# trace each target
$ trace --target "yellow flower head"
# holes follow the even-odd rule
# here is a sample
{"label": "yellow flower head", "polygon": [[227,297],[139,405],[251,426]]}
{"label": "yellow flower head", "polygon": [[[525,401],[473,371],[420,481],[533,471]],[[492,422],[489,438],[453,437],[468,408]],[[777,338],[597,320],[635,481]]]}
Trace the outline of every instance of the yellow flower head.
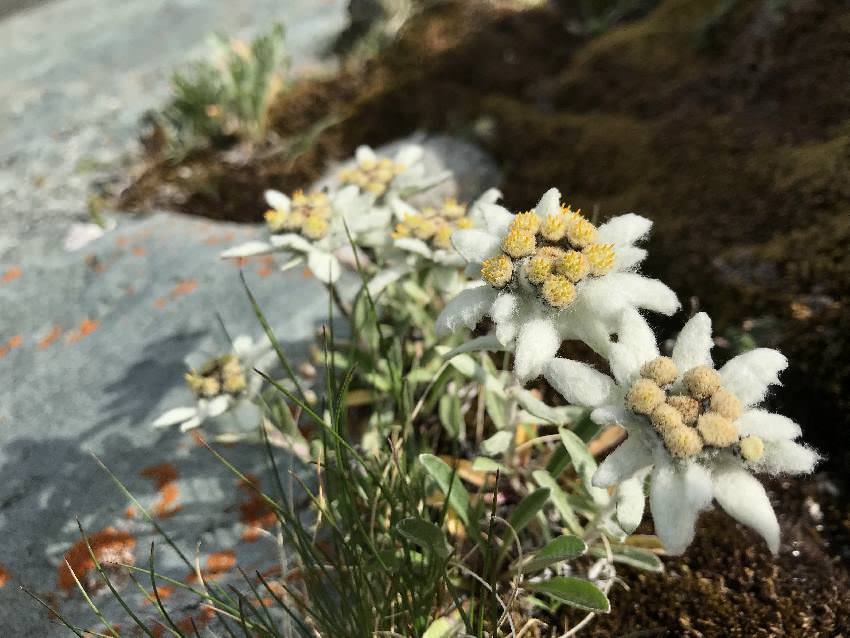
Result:
{"label": "yellow flower head", "polygon": [[710,403],[711,410],[733,421],[739,418],[742,413],[742,406],[740,400],[733,394],[724,388],[721,387],[711,396]]}
{"label": "yellow flower head", "polygon": [[328,232],[329,224],[327,220],[318,216],[309,216],[304,223],[302,231],[305,237],[315,241],[325,236]]}
{"label": "yellow flower head", "polygon": [[727,447],[738,441],[739,435],[738,430],[730,420],[714,412],[707,412],[699,416],[697,423],[697,429],[702,437],[706,444],[718,447]]}
{"label": "yellow flower head", "polygon": [[512,278],[513,270],[513,262],[507,255],[500,255],[486,260],[481,264],[481,276],[489,285],[500,289],[507,285]]}
{"label": "yellow flower head", "polygon": [[590,266],[590,272],[595,276],[599,276],[607,274],[613,267],[615,259],[614,244],[592,244],[587,246],[583,249],[583,253],[586,257]]}
{"label": "yellow flower head", "polygon": [[630,410],[638,414],[649,415],[662,403],[665,401],[666,396],[663,390],[653,381],[648,379],[640,378],[632,384],[626,396],[626,402]]}
{"label": "yellow flower head", "polygon": [[434,245],[438,248],[446,250],[450,249],[452,246],[451,241],[451,237],[453,230],[451,226],[447,224],[441,224],[438,228],[434,235],[433,240]]}
{"label": "yellow flower head", "polygon": [[684,426],[684,424],[681,413],[672,406],[666,403],[660,403],[652,412],[649,416],[652,424],[658,433],[662,435],[669,430]]}
{"label": "yellow flower head", "polygon": [[640,372],[641,376],[652,380],[660,386],[664,386],[672,384],[676,379],[678,375],[678,370],[674,361],[668,357],[660,356],[642,365]]}
{"label": "yellow flower head", "polygon": [[413,232],[416,237],[422,240],[428,240],[434,236],[438,229],[438,222],[433,218],[428,218],[420,217],[417,224],[413,227]]}
{"label": "yellow flower head", "polygon": [[536,234],[540,227],[540,217],[533,211],[517,213],[511,223],[511,229],[518,229],[526,231],[532,235]]}
{"label": "yellow flower head", "polygon": [[463,217],[466,213],[466,206],[460,203],[454,198],[451,197],[444,200],[442,208],[442,215],[448,219],[457,219]]}
{"label": "yellow flower head", "polygon": [[695,424],[699,415],[700,405],[698,401],[690,396],[686,395],[672,395],[667,397],[667,403],[678,410],[682,417],[684,424],[689,425]]}
{"label": "yellow flower head", "polygon": [[675,458],[686,459],[691,458],[698,454],[702,449],[703,445],[699,435],[695,430],[686,426],[680,426],[666,431],[662,436],[664,442],[670,454]]}
{"label": "yellow flower head", "polygon": [[535,236],[532,232],[516,226],[512,223],[511,227],[502,242],[502,249],[513,258],[518,259],[529,255],[533,253],[536,247],[536,241]]}
{"label": "yellow flower head", "polygon": [[547,215],[540,227],[540,233],[545,240],[553,242],[558,242],[562,240],[566,234],[569,218],[561,212]]}
{"label": "yellow flower head", "polygon": [[710,366],[702,365],[687,371],[683,376],[683,381],[686,388],[691,396],[698,400],[703,400],[708,398],[716,391],[720,388],[722,380],[719,373],[715,369]]}
{"label": "yellow flower head", "polygon": [[273,232],[277,232],[285,228],[288,216],[289,216],[287,212],[274,209],[270,209],[263,214],[269,231]]}
{"label": "yellow flower head", "polygon": [[573,250],[569,250],[564,253],[562,257],[558,260],[556,266],[557,272],[565,276],[571,281],[576,283],[582,280],[590,271],[590,265],[586,256],[579,252]]}
{"label": "yellow flower head", "polygon": [[382,195],[386,190],[386,183],[376,179],[375,181],[368,181],[365,185],[365,190],[366,190],[375,195],[378,196]]}
{"label": "yellow flower head", "polygon": [[749,462],[757,462],[763,457],[764,451],[764,442],[760,437],[754,435],[743,438],[740,443],[739,447],[742,457]]}
{"label": "yellow flower head", "polygon": [[559,310],[567,307],[576,299],[576,290],[573,284],[564,275],[551,274],[544,281],[541,290],[544,300],[551,306]]}
{"label": "yellow flower head", "polygon": [[473,220],[467,217],[462,217],[456,221],[456,227],[459,229],[468,229],[472,228],[474,224]]}
{"label": "yellow flower head", "polygon": [[575,214],[567,228],[566,235],[571,245],[576,248],[580,249],[595,243],[597,236],[597,231],[594,225],[581,215]]}
{"label": "yellow flower head", "polygon": [[542,284],[548,276],[552,273],[554,266],[554,261],[550,256],[539,253],[530,258],[525,267],[525,273],[529,282],[536,285]]}

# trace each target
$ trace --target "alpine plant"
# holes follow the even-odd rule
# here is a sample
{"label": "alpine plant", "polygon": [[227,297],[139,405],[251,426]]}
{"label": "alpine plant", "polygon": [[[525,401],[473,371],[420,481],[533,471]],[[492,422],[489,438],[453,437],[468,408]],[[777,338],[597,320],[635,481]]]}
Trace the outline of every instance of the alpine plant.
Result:
{"label": "alpine plant", "polygon": [[819,457],[814,451],[795,441],[801,434],[800,426],[789,419],[760,408],[771,384],[778,384],[778,375],[787,365],[787,359],[777,350],[760,348],[736,356],[716,370],[710,352],[712,346],[711,321],[705,313],[696,314],[683,327],[669,357],[660,355],[653,333],[635,310],[629,309],[622,314],[617,343],[611,345],[608,359],[613,378],[586,364],[558,358],[548,364],[544,373],[551,385],[571,403],[591,409],[591,419],[602,425],[619,424],[627,430],[627,438],[599,467],[592,479],[595,487],[616,487],[638,496],[640,503],[626,501],[625,512],[618,511],[622,527],[633,527],[643,514],[643,480],[650,478],[650,505],[656,533],[669,553],[681,554],[693,540],[698,516],[716,500],[726,512],[761,535],[772,552],[779,552],[780,537],[778,523],[765,490],[753,474],[787,475],[811,473]]}
{"label": "alpine plant", "polygon": [[620,313],[627,308],[642,308],[670,315],[680,307],[676,295],[663,283],[640,275],[635,271],[647,252],[634,245],[648,234],[652,222],[633,213],[615,217],[598,228],[578,211],[560,203],[560,192],[554,187],[544,194],[535,208],[515,215],[497,204],[482,204],[483,227],[456,231],[451,238],[454,245],[482,282],[463,291],[449,303],[438,318],[438,333],[450,333],[462,326],[473,329],[485,315],[495,324],[495,335],[502,346],[515,351],[514,373],[522,381],[538,376],[546,364],[554,358],[564,340],[581,340],[602,356],[607,356]]}

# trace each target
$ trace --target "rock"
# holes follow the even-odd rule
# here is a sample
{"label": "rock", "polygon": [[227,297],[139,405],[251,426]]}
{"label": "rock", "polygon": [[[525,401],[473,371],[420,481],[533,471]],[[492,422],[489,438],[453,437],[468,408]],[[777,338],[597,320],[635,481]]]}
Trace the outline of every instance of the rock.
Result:
{"label": "rock", "polygon": [[276,0],[254,0],[236,3],[219,0],[131,0],[106,5],[96,0],[45,3],[0,20],[0,116],[4,133],[0,139],[0,255],[16,260],[23,251],[22,242],[32,241],[45,250],[61,239],[69,222],[87,219],[87,203],[92,187],[108,182],[129,169],[129,155],[138,153],[138,122],[144,112],[163,103],[169,95],[169,77],[174,67],[210,53],[204,42],[209,33],[220,31],[246,39],[277,21],[284,21],[287,28],[287,48],[296,70],[317,63],[317,54],[345,22],[345,0],[287,0],[284,6]]}

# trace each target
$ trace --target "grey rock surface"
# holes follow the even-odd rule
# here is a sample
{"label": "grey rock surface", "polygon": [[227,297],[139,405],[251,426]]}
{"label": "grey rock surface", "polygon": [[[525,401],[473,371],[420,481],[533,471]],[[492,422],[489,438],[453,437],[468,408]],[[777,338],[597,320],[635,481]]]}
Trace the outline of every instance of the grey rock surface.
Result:
{"label": "grey rock surface", "polygon": [[281,20],[287,27],[287,48],[296,71],[317,63],[316,55],[346,23],[345,0],[120,0],[59,0],[13,14],[0,23],[0,247],[0,256],[20,254],[22,241],[36,241],[44,247],[57,240],[70,219],[85,219],[87,198],[92,184],[111,178],[137,149],[138,121],[143,113],[167,99],[169,73],[176,66],[209,54],[205,39],[216,30],[245,39]]}

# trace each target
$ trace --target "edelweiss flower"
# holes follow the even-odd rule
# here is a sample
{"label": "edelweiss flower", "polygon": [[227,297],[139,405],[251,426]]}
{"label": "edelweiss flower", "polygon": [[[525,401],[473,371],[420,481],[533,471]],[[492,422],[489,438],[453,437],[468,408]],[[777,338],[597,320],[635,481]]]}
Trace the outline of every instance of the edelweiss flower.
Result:
{"label": "edelweiss flower", "polygon": [[496,189],[489,189],[470,206],[460,203],[454,198],[446,198],[439,207],[424,207],[420,210],[399,199],[395,198],[389,203],[395,217],[400,220],[396,225],[392,235],[394,246],[438,264],[453,266],[462,266],[465,262],[454,248],[451,241],[452,234],[457,230],[473,228],[483,223],[481,204],[494,204],[503,195]]}
{"label": "edelweiss flower", "polygon": [[593,479],[594,486],[605,487],[622,484],[639,499],[639,522],[643,509],[643,479],[651,471],[650,505],[657,534],[670,554],[682,553],[692,540],[698,515],[715,499],[730,515],[759,532],[775,554],[779,547],[779,527],[767,495],[752,473],[798,474],[811,472],[819,457],[814,451],[793,441],[802,433],[799,426],[789,419],[757,408],[771,385],[778,383],[778,374],[788,362],[777,350],[758,348],[735,357],[716,371],[709,356],[712,343],[710,318],[701,312],[688,321],[677,338],[671,357],[660,357],[654,336],[634,309],[623,312],[618,342],[610,347],[609,358],[613,379],[583,363],[558,358],[547,366],[545,377],[570,403],[594,409],[590,416],[599,424],[618,423],[627,429],[628,437],[599,467]]}
{"label": "edelweiss flower", "polygon": [[154,427],[167,427],[179,424],[181,431],[188,431],[227,413],[240,413],[241,419],[254,423],[259,422],[260,412],[251,400],[259,393],[263,379],[252,371],[256,367],[265,367],[275,356],[267,340],[256,344],[249,336],[241,335],[234,340],[232,353],[208,360],[185,375],[187,385],[195,397],[195,405],[191,407],[179,407],[167,411],[154,421]]}
{"label": "edelweiss flower", "polygon": [[429,176],[423,163],[424,149],[417,145],[406,145],[392,158],[378,156],[371,147],[363,145],[357,148],[353,166],[341,169],[338,176],[341,183],[357,186],[360,190],[370,193],[377,198],[389,199],[396,196],[403,198],[411,194],[428,189],[447,178],[450,173],[444,172]]}
{"label": "edelweiss flower", "polygon": [[251,241],[223,252],[221,258],[248,257],[280,251],[286,251],[298,253],[306,257],[309,268],[320,281],[333,284],[341,274],[340,262],[335,253],[349,246],[346,225],[356,243],[368,244],[374,240],[375,232],[386,228],[389,222],[389,214],[386,210],[373,208],[374,196],[361,194],[356,186],[350,186],[332,193],[318,192],[307,194],[297,190],[291,198],[275,190],[267,190],[264,197],[271,208],[265,215],[270,237],[269,241]]}
{"label": "edelweiss flower", "polygon": [[577,211],[561,204],[559,191],[553,188],[546,192],[533,210],[515,215],[495,204],[481,204],[484,229],[458,230],[451,239],[460,254],[477,269],[485,284],[467,289],[449,303],[438,320],[438,332],[452,332],[462,324],[472,329],[484,315],[489,315],[496,325],[496,336],[500,343],[515,350],[515,372],[521,380],[536,376],[555,355],[563,340],[578,338],[605,357],[610,343],[609,337],[623,308],[644,308],[671,315],[679,306],[676,296],[666,285],[633,272],[647,252],[633,245],[650,230],[651,221],[634,214],[619,215],[597,228]]}

